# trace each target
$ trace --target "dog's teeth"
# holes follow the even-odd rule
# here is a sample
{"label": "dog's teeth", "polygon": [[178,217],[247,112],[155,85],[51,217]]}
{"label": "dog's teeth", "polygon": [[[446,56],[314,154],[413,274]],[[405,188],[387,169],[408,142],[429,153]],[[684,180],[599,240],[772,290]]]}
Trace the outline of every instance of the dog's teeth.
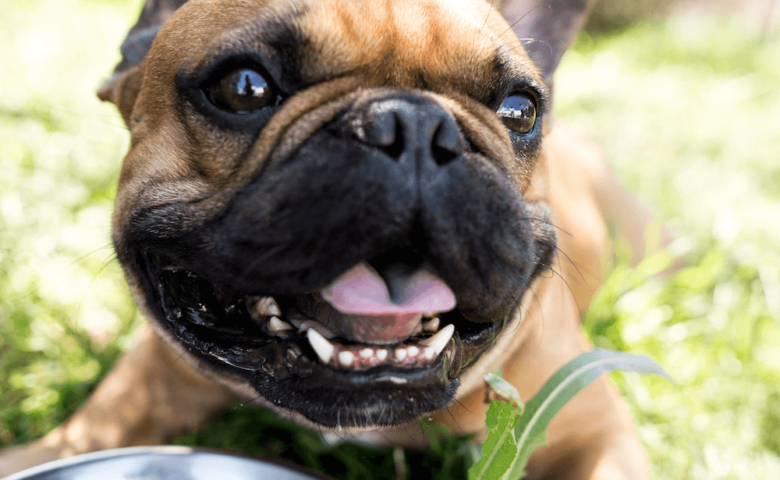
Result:
{"label": "dog's teeth", "polygon": [[406,348],[398,348],[394,350],[395,357],[398,361],[402,361],[406,358],[407,354],[407,352]]}
{"label": "dog's teeth", "polygon": [[294,308],[290,308],[287,313],[286,318],[289,322],[293,324],[296,328],[300,328],[304,321],[309,320],[301,314],[298,310]]}
{"label": "dog's teeth", "polygon": [[319,333],[314,329],[309,329],[306,333],[310,344],[318,356],[322,363],[328,364],[332,357],[335,347]]}
{"label": "dog's teeth", "polygon": [[410,357],[416,357],[419,353],[419,348],[415,346],[411,346],[407,348],[407,352]]}
{"label": "dog's teeth", "polygon": [[436,334],[429,338],[421,340],[418,343],[424,346],[427,346],[432,348],[437,356],[443,351],[449,342],[455,330],[454,325],[450,324],[443,328]]}
{"label": "dog's teeth", "polygon": [[430,318],[428,319],[435,317],[436,313],[437,312],[427,312],[423,313],[423,315],[424,318]]}
{"label": "dog's teeth", "polygon": [[388,354],[388,351],[385,349],[379,349],[381,350],[377,350],[376,355],[377,359],[381,361],[383,361],[387,358]]}
{"label": "dog's teeth", "polygon": [[268,322],[268,329],[272,332],[281,332],[291,330],[293,329],[293,326],[273,315]]}
{"label": "dog's teeth", "polygon": [[424,351],[424,358],[429,361],[434,359],[436,355],[436,354],[435,350],[431,347],[425,347],[423,351]]}
{"label": "dog's teeth", "polygon": [[374,350],[370,348],[364,348],[359,352],[361,357],[365,358],[369,358],[373,356],[374,354]]}
{"label": "dog's teeth", "polygon": [[300,354],[300,351],[295,348],[291,347],[287,349],[286,354],[287,359],[292,362],[296,360]]}
{"label": "dog's teeth", "polygon": [[440,325],[440,321],[439,317],[435,317],[422,323],[422,327],[423,331],[432,333],[438,331]]}
{"label": "dog's teeth", "polygon": [[262,316],[281,316],[281,312],[280,308],[277,303],[273,297],[268,296],[266,297],[253,297],[256,298],[253,307],[255,312]]}
{"label": "dog's teeth", "polygon": [[343,367],[347,367],[351,366],[354,360],[354,354],[348,351],[343,351],[338,354],[338,358],[339,362]]}
{"label": "dog's teeth", "polygon": [[318,322],[311,320],[307,320],[298,324],[298,332],[303,333],[313,329],[319,333],[326,338],[331,339],[337,335],[335,333],[323,325]]}

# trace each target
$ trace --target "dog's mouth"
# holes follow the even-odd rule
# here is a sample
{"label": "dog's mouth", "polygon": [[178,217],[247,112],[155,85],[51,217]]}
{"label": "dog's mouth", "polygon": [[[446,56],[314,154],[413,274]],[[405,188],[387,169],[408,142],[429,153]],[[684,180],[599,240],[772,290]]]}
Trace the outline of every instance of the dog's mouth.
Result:
{"label": "dog's mouth", "polygon": [[[452,399],[459,374],[492,345],[506,319],[478,323],[467,320],[456,307],[457,300],[451,288],[417,257],[407,251],[394,251],[355,265],[323,288],[292,295],[270,295],[259,292],[240,292],[224,284],[216,284],[159,254],[147,254],[143,263],[163,325],[190,353],[216,367],[233,371],[249,379],[253,385],[270,381],[292,384],[311,393],[322,387],[334,392],[372,390],[372,396],[387,386],[389,396],[405,395],[418,404],[408,393],[416,390],[439,397],[434,406],[410,409],[409,414],[416,416],[442,407]],[[309,418],[321,424],[340,424],[337,419]],[[386,421],[373,419],[365,423],[399,423],[398,415]],[[349,407],[350,400],[341,398],[343,408]],[[253,381],[258,375],[264,378],[262,382]]]}
{"label": "dog's mouth", "polygon": [[[188,347],[237,368],[278,373],[311,363],[330,369],[346,372],[406,374],[452,362],[457,357],[461,368],[471,363],[495,337],[500,323],[476,323],[466,320],[455,307],[457,301],[451,289],[428,268],[401,263],[382,266],[381,273],[373,266],[383,260],[359,263],[322,289],[293,295],[267,295],[233,291],[228,285],[216,285],[159,255],[152,255],[147,263],[150,276],[156,279],[157,296],[169,330]],[[396,383],[406,383],[402,376],[391,380]]]}

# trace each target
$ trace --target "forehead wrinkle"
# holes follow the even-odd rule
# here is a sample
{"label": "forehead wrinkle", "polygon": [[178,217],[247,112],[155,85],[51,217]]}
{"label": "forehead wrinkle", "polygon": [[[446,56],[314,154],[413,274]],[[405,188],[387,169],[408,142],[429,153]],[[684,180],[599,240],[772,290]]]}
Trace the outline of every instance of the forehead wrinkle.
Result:
{"label": "forehead wrinkle", "polygon": [[[243,21],[234,23],[224,30],[210,42],[207,52],[202,58],[201,64],[216,57],[236,51],[254,50],[260,53],[272,54],[278,56],[287,52],[282,52],[277,44],[280,36],[300,37],[300,30],[293,19],[302,15],[306,8],[295,4],[287,4],[275,9],[264,8],[253,12],[248,12]],[[289,49],[295,50],[299,45],[288,44]]]}
{"label": "forehead wrinkle", "polygon": [[358,65],[362,74],[383,85],[419,88],[422,79],[432,83],[482,83],[486,73],[491,73],[495,51],[493,31],[483,29],[470,12],[473,6],[466,2],[426,0],[415,2],[396,2],[388,0],[370,2],[358,0],[350,1],[332,0],[318,3],[301,20],[301,29],[311,42],[303,67],[306,77],[325,79],[335,77],[345,71],[355,71]]}

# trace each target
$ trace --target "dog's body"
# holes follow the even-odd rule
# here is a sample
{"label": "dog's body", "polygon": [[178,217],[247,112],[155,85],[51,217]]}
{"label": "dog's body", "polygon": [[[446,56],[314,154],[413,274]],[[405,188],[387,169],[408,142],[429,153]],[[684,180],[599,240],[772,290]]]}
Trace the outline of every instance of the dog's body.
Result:
{"label": "dog's body", "polygon": [[[0,456],[0,475],[66,455],[131,445],[157,444],[196,427],[241,395],[313,425],[352,429],[359,435],[397,444],[419,442],[407,423],[429,414],[455,432],[482,432],[486,407],[482,375],[499,368],[527,401],[560,366],[590,348],[579,330],[579,319],[601,279],[601,259],[610,252],[607,222],[613,222],[641,254],[650,214],[616,183],[596,148],[568,128],[549,122],[552,72],[583,20],[588,2],[506,2],[501,11],[510,19],[530,13],[514,32],[546,46],[531,59],[498,11],[480,0],[435,0],[390,2],[213,0],[150,1],[125,46],[125,61],[100,96],[117,104],[133,135],[122,172],[114,219],[114,242],[131,286],[151,325],[79,412],[45,439]],[[604,378],[587,388],[562,410],[549,429],[549,445],[536,451],[529,467],[530,478],[648,478],[650,469],[629,417],[614,387]]]}

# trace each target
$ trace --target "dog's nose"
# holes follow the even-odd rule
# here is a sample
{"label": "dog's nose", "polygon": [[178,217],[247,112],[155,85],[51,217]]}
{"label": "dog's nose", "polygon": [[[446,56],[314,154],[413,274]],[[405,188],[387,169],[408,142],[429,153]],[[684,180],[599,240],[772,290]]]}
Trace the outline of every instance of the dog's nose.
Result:
{"label": "dog's nose", "polygon": [[357,136],[366,144],[380,149],[392,158],[397,160],[408,154],[414,155],[432,160],[439,165],[449,164],[463,153],[464,149],[458,127],[453,117],[437,105],[430,103],[418,104],[398,99],[389,99],[373,103],[369,108],[364,122],[361,126],[363,131]]}

